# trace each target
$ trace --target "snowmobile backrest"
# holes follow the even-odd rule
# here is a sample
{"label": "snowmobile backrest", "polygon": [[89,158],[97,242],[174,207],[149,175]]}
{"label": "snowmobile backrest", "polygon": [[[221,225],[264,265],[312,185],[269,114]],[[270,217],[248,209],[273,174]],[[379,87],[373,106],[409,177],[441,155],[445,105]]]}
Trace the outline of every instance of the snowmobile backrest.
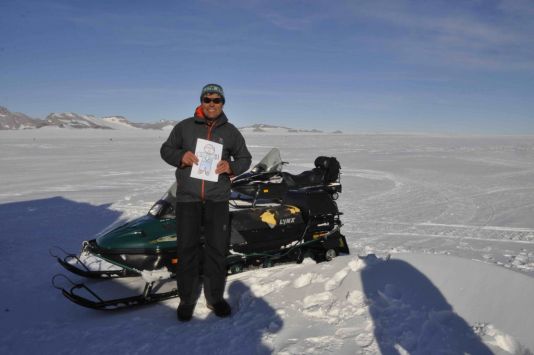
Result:
{"label": "snowmobile backrest", "polygon": [[315,159],[314,165],[321,170],[325,171],[324,179],[324,183],[327,184],[334,182],[338,180],[341,167],[339,161],[334,157],[330,157],[320,156]]}

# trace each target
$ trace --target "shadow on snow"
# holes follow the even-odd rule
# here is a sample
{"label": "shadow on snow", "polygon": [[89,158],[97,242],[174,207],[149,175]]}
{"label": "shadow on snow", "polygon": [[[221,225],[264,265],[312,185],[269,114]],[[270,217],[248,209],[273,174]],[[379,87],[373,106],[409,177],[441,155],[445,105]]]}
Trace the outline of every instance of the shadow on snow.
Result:
{"label": "shadow on snow", "polygon": [[30,246],[30,243],[35,243],[32,247],[34,253],[38,247],[47,248],[55,244],[60,244],[66,247],[79,249],[82,240],[89,239],[106,227],[119,219],[121,212],[110,210],[110,204],[96,206],[88,203],[77,202],[58,196],[44,199],[0,204],[0,231],[3,241],[13,245]]}
{"label": "shadow on snow", "polygon": [[485,345],[463,318],[456,314],[441,293],[426,276],[408,263],[400,260],[392,259],[387,262],[370,263],[362,272],[362,280],[365,296],[369,302],[369,306],[375,329],[375,338],[382,354],[399,354],[404,353],[403,349],[412,354],[492,354],[491,350]]}
{"label": "shadow on snow", "polygon": [[[95,206],[58,197],[44,199],[0,204],[0,233],[2,244],[0,251],[0,278],[5,286],[0,297],[2,303],[3,323],[7,327],[0,338],[0,349],[8,353],[41,351],[52,352],[70,349],[84,349],[82,353],[118,350],[127,352],[150,353],[154,351],[167,351],[197,353],[268,354],[272,352],[271,347],[262,341],[282,329],[283,321],[272,307],[262,299],[255,297],[246,284],[239,280],[227,280],[228,302],[232,305],[233,313],[230,318],[220,319],[210,312],[203,318],[196,317],[189,323],[179,323],[176,318],[176,307],[179,299],[166,301],[158,306],[146,306],[135,310],[120,312],[111,312],[91,310],[72,304],[50,285],[50,279],[54,274],[63,273],[74,281],[80,281],[120,293],[133,293],[133,284],[144,284],[140,278],[124,283],[118,280],[86,280],[75,275],[70,275],[49,254],[49,248],[57,245],[70,252],[78,253],[83,240],[91,239],[105,228],[120,221],[121,213],[110,209],[110,204]],[[32,340],[36,334],[45,335],[39,345]],[[175,287],[174,281],[168,281],[165,286]],[[115,335],[109,338],[111,328]]]}
{"label": "shadow on snow", "polygon": [[177,337],[177,341],[181,343],[179,349],[185,353],[202,354],[271,354],[273,350],[268,343],[270,337],[279,331],[283,326],[283,321],[273,308],[263,299],[255,296],[247,285],[239,280],[229,280],[227,285],[228,301],[232,307],[232,317],[221,319],[210,313],[205,319],[194,318],[191,322],[178,324],[176,330],[180,333]]}

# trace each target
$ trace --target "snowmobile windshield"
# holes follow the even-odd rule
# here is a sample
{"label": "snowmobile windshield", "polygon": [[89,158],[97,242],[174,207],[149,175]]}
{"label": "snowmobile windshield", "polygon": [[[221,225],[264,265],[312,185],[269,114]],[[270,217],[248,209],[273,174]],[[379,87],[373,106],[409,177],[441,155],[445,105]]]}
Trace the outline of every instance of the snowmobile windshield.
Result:
{"label": "snowmobile windshield", "polygon": [[163,196],[154,204],[149,211],[149,214],[155,217],[174,217],[174,208],[176,201],[176,190],[177,186],[175,181]]}
{"label": "snowmobile windshield", "polygon": [[255,173],[268,172],[278,172],[282,171],[282,167],[283,163],[281,158],[280,151],[276,148],[272,148],[264,157],[260,162],[255,165],[251,171]]}

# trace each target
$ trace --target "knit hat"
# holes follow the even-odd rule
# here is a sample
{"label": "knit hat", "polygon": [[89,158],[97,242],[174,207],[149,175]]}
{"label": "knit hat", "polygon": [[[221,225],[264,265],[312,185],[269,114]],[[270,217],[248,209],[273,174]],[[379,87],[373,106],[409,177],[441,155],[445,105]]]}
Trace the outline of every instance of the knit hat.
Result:
{"label": "knit hat", "polygon": [[201,92],[200,99],[201,100],[205,95],[210,94],[216,94],[220,95],[223,101],[224,104],[225,102],[225,98],[223,89],[220,85],[211,83],[213,84],[208,84],[203,87]]}

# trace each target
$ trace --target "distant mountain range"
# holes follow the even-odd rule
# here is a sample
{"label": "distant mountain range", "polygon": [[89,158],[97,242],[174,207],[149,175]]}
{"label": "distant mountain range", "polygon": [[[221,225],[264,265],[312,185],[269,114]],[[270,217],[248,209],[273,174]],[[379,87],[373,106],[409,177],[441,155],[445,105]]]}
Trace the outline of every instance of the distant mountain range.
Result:
{"label": "distant mountain range", "polygon": [[8,130],[35,129],[50,126],[54,127],[77,129],[153,129],[160,130],[173,127],[178,121],[162,120],[152,123],[135,123],[122,116],[114,116],[99,118],[92,115],[83,115],[75,113],[51,113],[44,119],[32,118],[22,113],[10,112],[7,108],[0,106],[0,130]]}
{"label": "distant mountain range", "polygon": [[[179,121],[167,120],[161,120],[157,122],[149,123],[135,123],[122,116],[114,116],[98,118],[92,115],[83,115],[75,113],[51,113],[44,119],[32,118],[22,113],[14,112],[10,112],[7,108],[0,106],[0,130],[9,130],[36,129],[44,127],[55,127],[73,129],[101,129],[105,130],[112,129],[118,130],[131,129],[144,129],[169,130],[176,125]],[[324,133],[323,131],[312,129],[296,129],[287,127],[262,124],[255,124],[239,128],[244,133],[263,133],[267,134],[302,133]],[[331,133],[342,133],[340,130]]]}
{"label": "distant mountain range", "polygon": [[278,126],[263,124],[254,124],[250,126],[241,127],[240,129],[242,132],[253,133],[322,133],[324,132],[316,129],[306,130],[308,129],[296,129],[282,126]]}

